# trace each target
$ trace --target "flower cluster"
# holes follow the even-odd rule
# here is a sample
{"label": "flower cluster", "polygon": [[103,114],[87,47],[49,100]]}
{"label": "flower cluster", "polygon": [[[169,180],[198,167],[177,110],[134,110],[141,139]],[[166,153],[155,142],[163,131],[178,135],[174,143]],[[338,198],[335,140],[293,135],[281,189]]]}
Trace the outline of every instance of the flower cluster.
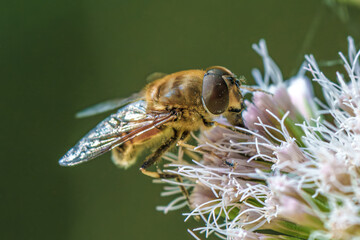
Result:
{"label": "flower cluster", "polygon": [[[206,238],[212,233],[223,239],[360,239],[360,59],[360,51],[356,51],[353,40],[349,37],[349,52],[347,58],[340,52],[346,73],[336,73],[337,82],[330,81],[320,70],[313,56],[306,56],[306,62],[296,76],[284,81],[280,70],[268,54],[264,40],[252,47],[262,57],[264,64],[264,75],[257,69],[252,72],[258,87],[272,93],[254,92],[251,101],[246,101],[246,109],[243,114],[245,126],[234,131],[219,126],[201,133],[200,137],[195,137],[198,143],[194,153],[189,154],[194,160],[190,163],[177,160],[183,158],[181,153],[177,156],[167,155],[167,159],[172,161],[164,171],[180,175],[183,181],[164,180],[172,185],[165,187],[164,196],[179,194],[171,203],[158,209],[165,212],[189,205],[192,212],[185,213],[186,219],[193,217],[203,222],[202,226],[188,231],[196,238],[195,232],[204,233]],[[314,97],[311,83],[305,74],[312,75],[313,81],[319,84],[323,90],[324,103]],[[191,195],[183,194],[185,188]],[[218,121],[226,123],[221,117]],[[181,191],[178,185],[183,186]]]}

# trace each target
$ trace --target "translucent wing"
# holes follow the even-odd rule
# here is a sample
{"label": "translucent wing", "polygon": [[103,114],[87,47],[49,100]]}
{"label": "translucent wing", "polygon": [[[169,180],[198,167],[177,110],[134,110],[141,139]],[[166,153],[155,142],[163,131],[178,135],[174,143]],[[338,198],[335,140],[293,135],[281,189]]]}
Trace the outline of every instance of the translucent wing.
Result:
{"label": "translucent wing", "polygon": [[157,112],[150,113],[146,112],[147,105],[145,101],[141,100],[130,104],[118,110],[118,112],[111,115],[100,123],[92,130],[87,134],[72,148],[59,160],[59,164],[63,166],[72,166],[95,158],[104,153],[109,151],[119,145],[151,130],[158,126],[175,119],[177,117],[173,113],[167,112]]}
{"label": "translucent wing", "polygon": [[87,108],[81,111],[76,114],[76,118],[82,118],[91,116],[106,112],[112,110],[116,109],[128,104],[142,99],[143,95],[141,91],[140,93],[136,93],[127,98],[121,98],[109,100],[100,103]]}

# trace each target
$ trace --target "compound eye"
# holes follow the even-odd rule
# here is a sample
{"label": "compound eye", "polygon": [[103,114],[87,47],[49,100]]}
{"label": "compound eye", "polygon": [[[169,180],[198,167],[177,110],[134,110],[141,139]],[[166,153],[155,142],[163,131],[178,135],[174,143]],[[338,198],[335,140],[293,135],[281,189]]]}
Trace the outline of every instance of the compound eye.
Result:
{"label": "compound eye", "polygon": [[216,115],[222,114],[228,108],[229,102],[229,90],[227,84],[222,76],[227,73],[219,69],[209,69],[204,76],[203,80],[202,89],[202,98],[203,104],[208,111],[213,114]]}

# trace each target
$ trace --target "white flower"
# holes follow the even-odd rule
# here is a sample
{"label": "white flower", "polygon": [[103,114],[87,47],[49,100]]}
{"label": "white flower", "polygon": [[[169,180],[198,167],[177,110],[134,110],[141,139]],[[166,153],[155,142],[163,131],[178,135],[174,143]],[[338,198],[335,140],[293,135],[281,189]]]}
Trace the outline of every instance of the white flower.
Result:
{"label": "white flower", "polygon": [[300,113],[306,120],[310,120],[312,118],[317,117],[315,115],[317,111],[315,102],[314,101],[314,95],[312,86],[310,81],[305,75],[305,71],[300,71],[297,75],[293,77],[288,80],[289,84],[287,91],[291,99],[291,103],[295,106]]}
{"label": "white flower", "polygon": [[180,195],[167,206],[157,208],[165,212],[178,209],[188,204],[185,196],[181,195],[178,185],[182,185],[190,192],[189,203],[191,211],[185,214],[186,220],[192,217],[199,218],[203,224],[189,232],[196,238],[195,231],[208,237],[212,233],[224,239],[360,239],[360,59],[360,51],[356,51],[353,40],[349,37],[349,57],[339,54],[345,65],[346,74],[336,73],[337,83],[330,81],[320,70],[313,56],[306,56],[307,64],[305,70],[312,74],[313,80],[322,87],[326,103],[316,102],[312,88],[303,70],[288,81],[284,81],[281,72],[269,55],[264,40],[252,47],[264,60],[264,75],[258,70],[253,70],[253,75],[260,88],[274,93],[272,95],[261,92],[255,92],[251,101],[246,102],[247,107],[243,114],[245,127],[238,129],[249,134],[243,134],[218,127],[202,133],[198,140],[198,150],[202,152],[202,160],[189,163],[179,163],[175,161],[167,166],[166,172],[178,174],[184,182],[163,180],[175,186],[168,186],[163,195]]}

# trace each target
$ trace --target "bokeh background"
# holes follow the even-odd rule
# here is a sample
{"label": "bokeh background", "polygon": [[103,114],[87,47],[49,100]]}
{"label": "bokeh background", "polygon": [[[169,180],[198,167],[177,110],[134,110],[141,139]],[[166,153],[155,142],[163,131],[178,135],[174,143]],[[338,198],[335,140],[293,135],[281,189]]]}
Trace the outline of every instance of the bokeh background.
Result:
{"label": "bokeh background", "polygon": [[266,39],[270,53],[282,69],[285,79],[297,71],[305,53],[313,53],[319,61],[337,59],[337,51],[347,49],[347,36],[352,35],[358,44],[360,37],[360,8],[356,5],[341,5],[332,1],[298,0],[287,1],[279,0],[229,0],[225,1],[205,0],[99,1],[58,0],[48,1],[14,1],[0,1],[1,154],[0,179],[0,239],[67,239],[71,240],[120,239],[192,239],[185,229],[196,226],[196,222],[184,223],[181,211],[164,214],[155,210],[155,206],[167,203],[170,199],[160,197],[161,186],[152,184],[152,180],[139,172],[137,166],[125,171],[117,168],[111,163],[109,153],[86,164],[71,168],[60,167],[56,161],[82,136],[104,118],[107,114],[85,119],[75,119],[74,114],[85,107],[107,99],[128,96],[144,87],[146,75],[157,71],[169,73],[181,70],[220,65],[226,66],[238,75],[245,75],[252,84],[251,68],[263,66],[261,60],[250,47],[262,38]]}

